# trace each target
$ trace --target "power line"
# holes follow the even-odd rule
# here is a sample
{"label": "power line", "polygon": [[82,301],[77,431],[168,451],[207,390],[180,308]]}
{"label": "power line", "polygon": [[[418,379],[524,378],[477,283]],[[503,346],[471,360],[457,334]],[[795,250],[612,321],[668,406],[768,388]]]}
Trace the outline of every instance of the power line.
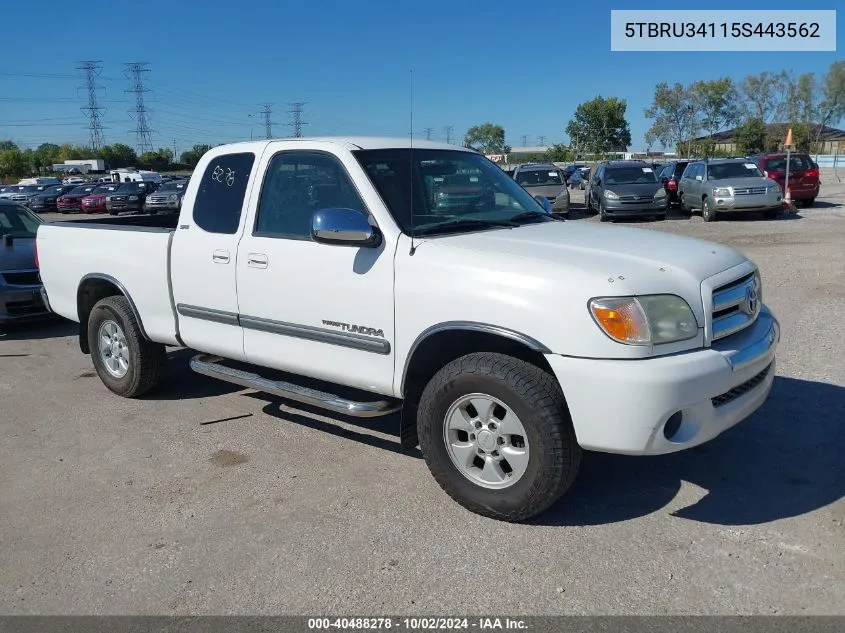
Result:
{"label": "power line", "polygon": [[265,138],[269,139],[273,138],[272,133],[272,123],[271,119],[272,109],[273,103],[265,103],[263,106],[262,114],[264,122],[265,132]]}
{"label": "power line", "polygon": [[522,135],[521,139],[522,141],[522,145],[523,147],[527,147],[528,145],[528,135]]}
{"label": "power line", "polygon": [[88,117],[89,121],[88,127],[90,134],[91,148],[96,151],[100,149],[104,143],[100,113],[106,110],[98,105],[97,98],[97,90],[101,88],[96,82],[96,78],[101,75],[102,69],[102,62],[98,60],[78,61],[77,70],[83,70],[85,74],[85,84],[84,88],[87,93],[87,107],[81,108],[82,112]]}
{"label": "power line", "polygon": [[427,127],[423,129],[426,139],[430,141],[432,139],[433,127]]}
{"label": "power line", "polygon": [[454,126],[450,125],[448,125],[443,127],[444,135],[445,133],[446,143],[452,143],[452,133],[454,129]]}
{"label": "power line", "polygon": [[292,121],[286,125],[293,128],[293,136],[297,138],[302,137],[302,126],[309,123],[302,121],[302,108],[307,102],[294,102],[288,104],[292,108],[287,112],[292,115]]}
{"label": "power line", "polygon": [[130,116],[134,111],[136,122],[136,126],[135,131],[139,154],[152,150],[151,132],[147,120],[147,113],[150,111],[145,107],[144,94],[149,91],[143,86],[143,78],[145,74],[150,72],[147,63],[139,62],[125,63],[127,76],[132,80],[132,87],[124,92],[133,92],[135,95],[135,108],[129,110]]}
{"label": "power line", "polygon": [[546,136],[544,135],[538,135],[537,139],[538,141],[538,146],[541,147],[545,146],[545,142]]}

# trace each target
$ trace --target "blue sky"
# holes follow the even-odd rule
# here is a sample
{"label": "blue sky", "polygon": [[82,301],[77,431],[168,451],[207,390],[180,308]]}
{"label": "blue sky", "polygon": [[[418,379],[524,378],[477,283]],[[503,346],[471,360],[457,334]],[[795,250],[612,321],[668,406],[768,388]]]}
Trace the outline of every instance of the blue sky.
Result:
{"label": "blue sky", "polygon": [[[165,2],[148,1],[139,3],[88,2],[78,10],[67,4],[36,13],[25,3],[9,3],[2,11],[4,57],[0,61],[0,138],[11,138],[25,147],[48,141],[86,142],[89,136],[79,107],[84,105],[77,60],[103,60],[100,101],[106,107],[104,141],[135,144],[134,122],[126,111],[134,104],[122,63],[149,61],[147,105],[155,145],[185,149],[195,142],[216,143],[262,137],[261,103],[273,103],[274,136],[290,135],[288,102],[304,101],[305,134],[406,135],[410,126],[410,69],[414,77],[414,131],[419,137],[426,126],[442,141],[444,125],[452,125],[457,139],[472,125],[490,120],[505,127],[509,144],[520,145],[524,133],[532,144],[543,134],[547,143],[567,141],[564,129],[578,103],[600,95],[627,98],[634,148],[640,149],[649,124],[643,115],[658,81],[689,82],[728,75],[737,78],[767,70],[823,73],[832,62],[845,57],[838,41],[839,52],[655,53],[610,52],[610,9],[635,9],[636,2],[583,3],[456,0],[275,2],[218,0]],[[764,3],[709,2],[707,9],[795,9],[795,2],[769,0]],[[638,4],[645,9],[666,9],[667,18],[679,2],[654,0]],[[836,9],[840,2],[818,0],[809,9]]]}

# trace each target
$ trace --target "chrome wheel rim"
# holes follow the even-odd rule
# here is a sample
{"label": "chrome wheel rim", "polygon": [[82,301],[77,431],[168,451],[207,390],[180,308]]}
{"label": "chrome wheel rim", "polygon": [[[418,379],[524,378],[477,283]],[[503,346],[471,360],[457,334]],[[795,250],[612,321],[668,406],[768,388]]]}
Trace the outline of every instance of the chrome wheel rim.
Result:
{"label": "chrome wheel rim", "polygon": [[124,332],[116,322],[109,320],[102,323],[98,331],[98,347],[100,359],[107,372],[115,378],[123,378],[127,373],[129,368],[130,356]]}
{"label": "chrome wheel rim", "polygon": [[513,410],[495,397],[480,393],[473,393],[461,397],[450,406],[445,417],[443,427],[443,439],[451,461],[462,475],[477,485],[491,489],[503,489],[514,485],[522,478],[529,464],[529,447],[525,428]]}

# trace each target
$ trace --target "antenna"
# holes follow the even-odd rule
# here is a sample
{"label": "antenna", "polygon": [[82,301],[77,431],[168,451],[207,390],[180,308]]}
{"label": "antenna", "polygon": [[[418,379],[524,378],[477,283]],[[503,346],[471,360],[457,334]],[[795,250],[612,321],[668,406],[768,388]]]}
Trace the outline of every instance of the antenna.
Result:
{"label": "antenna", "polygon": [[409,155],[409,171],[410,185],[409,189],[410,195],[410,221],[411,243],[409,253],[409,257],[415,254],[414,234],[413,185],[413,121],[413,110],[414,106],[413,95],[413,71],[411,68],[410,73],[410,132]]}

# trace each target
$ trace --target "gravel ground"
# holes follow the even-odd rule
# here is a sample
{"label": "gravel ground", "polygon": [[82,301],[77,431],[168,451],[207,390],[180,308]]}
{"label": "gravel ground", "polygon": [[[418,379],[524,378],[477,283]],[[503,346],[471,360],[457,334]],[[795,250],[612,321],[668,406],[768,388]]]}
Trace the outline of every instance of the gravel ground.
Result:
{"label": "gravel ground", "polygon": [[[186,350],[174,350],[163,389],[144,401],[123,400],[107,392],[76,345],[74,324],[61,323],[0,332],[0,483],[0,613],[11,614],[661,614],[845,614],[845,471],[842,459],[845,442],[845,344],[838,319],[845,309],[845,186],[830,185],[816,207],[777,221],[742,218],[706,224],[699,217],[637,223],[645,229],[683,233],[738,246],[757,262],[763,271],[766,300],[783,324],[777,379],[770,399],[756,415],[710,443],[679,455],[650,458],[587,454],[577,484],[561,503],[529,525],[499,524],[464,511],[440,491],[418,456],[398,453],[395,417],[366,426],[288,408],[274,398],[191,374]],[[578,218],[579,192],[573,192],[573,218]]]}

